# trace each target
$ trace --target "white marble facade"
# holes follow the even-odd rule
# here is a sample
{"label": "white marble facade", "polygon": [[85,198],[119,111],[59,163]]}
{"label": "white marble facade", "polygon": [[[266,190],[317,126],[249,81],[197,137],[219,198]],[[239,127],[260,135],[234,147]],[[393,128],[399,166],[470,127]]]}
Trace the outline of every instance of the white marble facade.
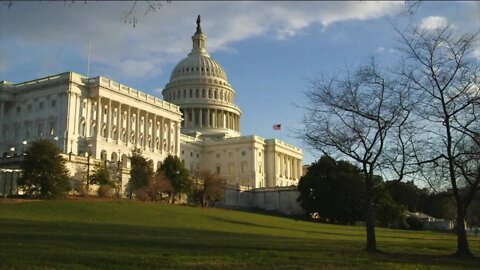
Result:
{"label": "white marble facade", "polygon": [[[89,78],[73,72],[64,73],[21,83],[0,82],[0,150],[4,155],[19,154],[33,141],[40,138],[46,138],[56,142],[70,161],[82,163],[88,151],[95,162],[106,161],[128,168],[128,156],[133,149],[141,149],[144,157],[153,160],[155,170],[163,159],[170,154],[179,156],[193,175],[206,169],[225,177],[228,183],[254,187],[295,186],[302,174],[303,153],[301,149],[276,139],[265,139],[256,135],[241,136],[240,119],[242,110],[234,103],[235,91],[228,81],[225,71],[218,62],[211,58],[206,49],[206,36],[202,33],[198,19],[197,30],[192,38],[193,43],[192,50],[174,69],[163,91],[164,100],[126,86],[102,76]],[[124,177],[129,177],[126,168]],[[74,171],[76,166],[68,166]]]}
{"label": "white marble facade", "polygon": [[128,163],[127,157],[133,149],[141,149],[144,156],[154,161],[154,167],[169,154],[178,155],[180,150],[179,140],[181,116],[180,107],[103,77],[88,78],[73,72],[68,72],[27,82],[16,84],[3,81],[0,85],[0,152],[10,154],[14,148],[13,154],[20,154],[30,142],[43,138],[51,139],[61,148],[64,153],[76,156],[86,156],[88,150],[93,158],[103,160]]}

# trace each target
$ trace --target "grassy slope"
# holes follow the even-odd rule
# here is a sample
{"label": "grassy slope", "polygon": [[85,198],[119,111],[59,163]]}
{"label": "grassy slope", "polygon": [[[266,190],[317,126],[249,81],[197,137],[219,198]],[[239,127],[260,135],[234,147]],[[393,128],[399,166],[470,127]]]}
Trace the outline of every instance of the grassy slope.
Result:
{"label": "grassy slope", "polygon": [[[457,269],[480,269],[480,260],[461,260],[440,255],[452,253],[455,247],[455,236],[447,233],[417,232],[377,229],[378,246],[386,253],[371,256],[362,251],[364,244],[364,229],[359,227],[328,225],[266,215],[221,209],[202,209],[161,204],[124,201],[67,201],[41,201],[12,204],[0,204],[0,268],[5,269],[210,269]],[[471,249],[480,257],[480,239],[470,238]]]}

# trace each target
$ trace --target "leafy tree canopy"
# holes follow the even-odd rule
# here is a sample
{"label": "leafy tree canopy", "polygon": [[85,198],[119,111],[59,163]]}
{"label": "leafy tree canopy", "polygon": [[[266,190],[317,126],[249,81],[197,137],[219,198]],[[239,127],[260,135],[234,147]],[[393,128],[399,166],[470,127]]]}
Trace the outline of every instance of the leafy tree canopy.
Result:
{"label": "leafy tree canopy", "polygon": [[61,151],[53,142],[45,139],[41,139],[34,142],[26,150],[24,160],[22,164],[23,174],[18,182],[19,188],[25,192],[29,196],[36,196],[47,199],[58,197],[63,195],[71,189],[69,178],[69,172],[65,165],[65,161],[61,155],[60,156]]}
{"label": "leafy tree canopy", "polygon": [[132,191],[135,191],[148,186],[152,180],[154,174],[153,169],[153,165],[151,161],[147,161],[142,155],[141,151],[137,150],[133,150],[130,158],[131,164],[130,178]]}
{"label": "leafy tree canopy", "polygon": [[300,195],[297,200],[303,209],[310,213],[318,212],[321,218],[331,222],[352,224],[356,221],[364,219],[364,197],[362,176],[358,168],[345,161],[341,161],[337,162],[329,156],[322,156],[319,161],[312,164],[309,168],[307,174],[300,179],[298,188]]}
{"label": "leafy tree canopy", "polygon": [[189,175],[188,171],[178,157],[169,155],[164,161],[160,167],[160,170],[169,181],[173,190],[174,195],[176,194],[187,193],[187,194],[191,191],[192,187],[192,181]]}
{"label": "leafy tree canopy", "polygon": [[94,171],[92,175],[90,177],[90,184],[104,185],[108,185],[113,187],[114,185],[111,174],[110,170],[106,167],[104,163],[100,163],[95,165]]}

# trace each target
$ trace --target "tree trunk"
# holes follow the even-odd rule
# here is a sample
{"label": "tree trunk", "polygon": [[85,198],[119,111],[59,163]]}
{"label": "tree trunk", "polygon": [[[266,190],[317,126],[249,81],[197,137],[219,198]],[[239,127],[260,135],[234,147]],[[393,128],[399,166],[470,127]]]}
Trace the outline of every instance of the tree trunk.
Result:
{"label": "tree trunk", "polygon": [[368,252],[377,252],[376,241],[374,212],[372,195],[373,187],[373,183],[372,174],[365,174],[366,194],[366,214],[365,218],[366,224],[366,231],[367,241],[365,250]]}
{"label": "tree trunk", "polygon": [[371,198],[370,199],[370,195],[367,195],[367,199],[366,212],[366,229],[367,241],[365,250],[368,252],[377,252],[376,241],[375,228],[374,211]]}
{"label": "tree trunk", "polygon": [[460,257],[474,257],[469,248],[465,226],[466,207],[461,203],[457,202],[457,216],[456,220],[457,242],[457,250],[454,254]]}

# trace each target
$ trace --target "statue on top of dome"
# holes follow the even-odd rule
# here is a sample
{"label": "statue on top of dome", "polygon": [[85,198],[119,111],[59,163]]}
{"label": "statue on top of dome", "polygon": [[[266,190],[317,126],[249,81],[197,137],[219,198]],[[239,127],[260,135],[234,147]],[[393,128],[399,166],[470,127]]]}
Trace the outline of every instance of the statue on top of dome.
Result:
{"label": "statue on top of dome", "polygon": [[196,21],[197,26],[195,35],[196,34],[198,34],[202,33],[201,27],[200,25],[201,21],[201,17],[199,14]]}

